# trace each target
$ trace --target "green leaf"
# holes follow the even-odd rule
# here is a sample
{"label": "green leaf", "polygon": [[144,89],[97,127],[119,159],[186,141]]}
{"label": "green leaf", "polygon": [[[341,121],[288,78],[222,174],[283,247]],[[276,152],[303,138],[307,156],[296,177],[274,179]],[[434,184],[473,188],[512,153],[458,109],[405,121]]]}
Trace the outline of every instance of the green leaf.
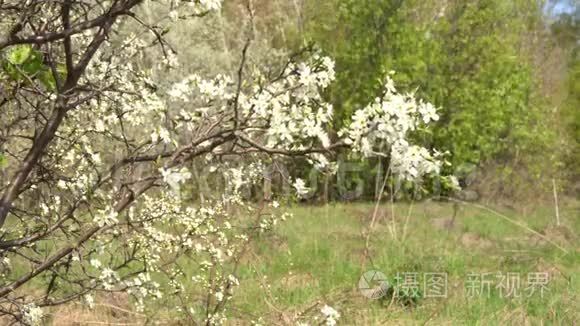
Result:
{"label": "green leaf", "polygon": [[7,163],[7,161],[5,157],[1,152],[0,154],[0,169],[4,169],[6,167]]}
{"label": "green leaf", "polygon": [[52,75],[52,71],[48,70],[43,70],[38,74],[38,78],[40,81],[48,90],[53,91],[56,89],[56,81],[53,74]]}
{"label": "green leaf", "polygon": [[29,45],[18,45],[11,48],[10,49],[7,55],[7,60],[11,63],[15,65],[19,65],[24,63],[30,56],[32,52],[32,47]]}
{"label": "green leaf", "polygon": [[22,64],[21,68],[27,75],[32,76],[36,75],[44,66],[43,64],[42,55],[39,51],[33,50],[25,62]]}
{"label": "green leaf", "polygon": [[7,76],[11,79],[15,81],[22,81],[24,78],[15,65],[7,61],[5,61],[3,65],[3,69]]}
{"label": "green leaf", "polygon": [[25,46],[18,46],[11,48],[5,57],[2,66],[4,71],[12,80],[20,82],[29,79],[33,79],[38,74],[47,68],[44,64],[42,54],[41,52],[33,49],[27,45]]}

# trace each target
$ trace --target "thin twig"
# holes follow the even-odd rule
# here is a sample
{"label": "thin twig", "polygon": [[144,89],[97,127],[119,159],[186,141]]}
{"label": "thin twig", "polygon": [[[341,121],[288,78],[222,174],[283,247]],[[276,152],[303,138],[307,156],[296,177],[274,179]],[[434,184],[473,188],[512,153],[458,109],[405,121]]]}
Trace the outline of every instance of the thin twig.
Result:
{"label": "thin twig", "polygon": [[553,177],[552,181],[553,189],[554,201],[555,207],[556,221],[556,225],[559,226],[560,226],[560,217],[559,210],[558,197],[556,183],[555,179]]}
{"label": "thin twig", "polygon": [[366,235],[365,242],[364,255],[362,264],[361,269],[364,268],[365,263],[367,258],[369,258],[369,247],[370,239],[375,222],[378,214],[378,210],[380,202],[390,174],[390,165],[388,169],[382,184],[374,206],[373,214],[369,228]]}

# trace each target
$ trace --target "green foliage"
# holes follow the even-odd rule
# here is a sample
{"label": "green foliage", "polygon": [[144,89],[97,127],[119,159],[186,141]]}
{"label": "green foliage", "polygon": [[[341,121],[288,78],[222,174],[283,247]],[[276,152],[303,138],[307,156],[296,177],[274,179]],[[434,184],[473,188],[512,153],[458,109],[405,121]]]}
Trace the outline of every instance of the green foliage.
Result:
{"label": "green foliage", "polygon": [[563,113],[563,118],[570,135],[570,150],[567,156],[567,161],[569,168],[569,172],[572,178],[580,179],[580,156],[580,51],[576,48],[575,55],[570,65],[568,80],[568,91],[567,98],[564,104]]}
{"label": "green foliage", "polygon": [[[330,97],[336,109],[337,118],[336,122],[340,127],[354,110],[365,104],[369,98],[376,96],[381,86],[383,79],[390,66],[390,59],[394,57],[391,38],[396,38],[405,33],[404,28],[397,13],[402,4],[399,0],[378,1],[374,0],[353,0],[339,1],[329,0],[325,6],[321,3],[311,4],[307,11],[312,15],[310,23],[307,23],[306,38],[315,42],[332,57],[336,60],[337,70],[337,79],[330,91]],[[338,8],[335,15],[328,15],[327,7]]]}
{"label": "green foliage", "polygon": [[508,10],[501,10],[501,3],[496,1],[480,1],[476,4],[465,5],[456,7],[451,21],[442,22],[438,33],[443,41],[441,59],[437,64],[440,68],[441,78],[429,89],[439,89],[443,92],[433,100],[443,108],[441,122],[435,131],[433,139],[435,145],[453,152],[453,164],[470,163],[477,163],[494,158],[498,154],[518,145],[517,134],[525,131],[528,126],[527,119],[532,113],[530,98],[532,87],[532,76],[528,67],[517,55],[516,48],[517,40],[505,30],[513,23]]}
{"label": "green foliage", "polygon": [[[39,51],[35,49],[30,45],[17,45],[9,48],[0,60],[3,72],[7,75],[10,80],[20,83],[29,83],[37,79],[47,90],[52,91],[56,90],[56,81],[50,67],[43,62],[43,54]],[[61,77],[66,75],[66,70],[63,65],[58,65],[57,70]]]}
{"label": "green foliage", "polygon": [[7,61],[14,65],[20,65],[24,64],[31,55],[33,51],[32,52],[32,47],[29,45],[19,45],[11,48],[6,57]]}
{"label": "green foliage", "polygon": [[567,166],[570,177],[576,180],[580,179],[580,145],[580,42],[580,7],[577,7],[573,14],[561,14],[551,27],[554,37],[560,46],[570,51],[568,66],[565,98],[562,109],[562,117],[569,136],[569,151],[566,156]]}
{"label": "green foliage", "polygon": [[[422,133],[416,136],[426,144],[452,153],[451,161],[455,167],[464,164],[480,164],[490,161],[509,160],[517,156],[531,156],[544,151],[541,162],[529,163],[547,165],[545,152],[553,148],[556,134],[546,119],[548,108],[538,95],[534,67],[520,48],[528,41],[525,37],[527,29],[537,27],[542,18],[542,10],[535,1],[521,0],[508,2],[499,0],[451,1],[445,6],[436,1],[327,0],[310,4],[307,11],[311,16],[311,23],[307,25],[305,38],[314,42],[336,59],[337,80],[328,94],[336,109],[337,121],[344,123],[344,119],[378,93],[381,80],[389,70],[395,70],[394,80],[402,90],[412,92],[440,107],[441,120],[431,133]],[[326,6],[330,3],[338,9],[336,15],[329,15]]]}
{"label": "green foliage", "polygon": [[7,161],[4,155],[5,154],[0,153],[0,170],[5,168],[7,165]]}

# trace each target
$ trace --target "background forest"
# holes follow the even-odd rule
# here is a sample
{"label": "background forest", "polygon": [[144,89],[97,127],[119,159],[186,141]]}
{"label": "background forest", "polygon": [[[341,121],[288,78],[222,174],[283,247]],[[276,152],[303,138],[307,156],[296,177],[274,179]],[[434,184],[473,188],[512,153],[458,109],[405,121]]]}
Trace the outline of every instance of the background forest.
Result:
{"label": "background forest", "polygon": [[[464,1],[365,0],[359,1],[304,0],[274,1],[255,1],[255,37],[261,48],[254,49],[257,58],[273,60],[309,45],[336,59],[336,81],[325,94],[334,106],[337,128],[349,122],[348,117],[380,91],[383,76],[394,70],[393,79],[402,91],[414,92],[440,108],[441,117],[433,129],[416,136],[418,141],[427,146],[450,152],[451,172],[463,177],[460,181],[489,201],[517,202],[552,194],[552,179],[556,179],[559,189],[575,195],[578,190],[578,82],[578,6],[571,2],[506,1],[492,0]],[[220,17],[207,17],[222,34],[195,28],[193,36],[189,27],[181,26],[169,33],[180,44],[191,42],[190,49],[178,54],[191,70],[202,69],[214,72],[230,71],[241,46],[238,27],[242,22],[243,3],[227,3]],[[319,195],[343,200],[345,189],[364,182],[366,186],[359,199],[374,197],[377,161],[364,161],[349,173],[344,185],[330,185],[329,193]],[[208,58],[197,62],[186,62],[191,55]],[[297,165],[295,173],[307,175],[306,167]],[[205,37],[209,34],[214,35],[210,43]]]}

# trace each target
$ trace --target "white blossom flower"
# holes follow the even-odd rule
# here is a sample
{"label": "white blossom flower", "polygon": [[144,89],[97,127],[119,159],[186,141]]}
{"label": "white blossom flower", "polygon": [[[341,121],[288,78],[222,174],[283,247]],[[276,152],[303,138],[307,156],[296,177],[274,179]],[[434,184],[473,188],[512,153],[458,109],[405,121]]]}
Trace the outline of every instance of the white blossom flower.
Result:
{"label": "white blossom flower", "polygon": [[152,143],[156,144],[159,140],[159,135],[157,131],[155,131],[157,130],[153,131],[150,135]]}
{"label": "white blossom flower", "polygon": [[42,320],[44,316],[44,313],[42,309],[34,304],[27,304],[23,309],[23,319],[25,323],[32,326],[41,325]]}
{"label": "white blossom flower", "polygon": [[212,11],[221,9],[222,4],[222,0],[199,0],[201,5],[205,10],[209,10]]}
{"label": "white blossom flower", "polygon": [[297,194],[299,197],[303,197],[308,194],[308,193],[310,190],[311,189],[307,187],[303,179],[297,178],[293,185]]}
{"label": "white blossom flower", "polygon": [[422,115],[423,122],[426,124],[430,122],[431,121],[437,121],[439,120],[439,116],[436,111],[436,108],[430,103],[423,103],[421,102],[418,108],[419,113]]}
{"label": "white blossom flower", "polygon": [[100,132],[104,132],[105,130],[105,124],[102,119],[97,119],[95,123],[95,131]]}
{"label": "white blossom flower", "polygon": [[89,308],[93,309],[94,307],[94,298],[93,296],[89,294],[85,294],[83,297],[84,301]]}
{"label": "white blossom flower", "polygon": [[170,68],[177,68],[179,65],[178,59],[176,55],[171,51],[168,51],[165,57],[163,58],[162,63],[166,66]]}
{"label": "white blossom flower", "polygon": [[177,10],[173,10],[171,11],[170,11],[168,15],[171,20],[173,21],[177,21],[179,17],[179,14]]}
{"label": "white blossom flower", "polygon": [[355,152],[359,152],[366,157],[380,155],[385,151],[384,144],[390,146],[390,159],[392,167],[394,173],[407,180],[414,180],[431,173],[439,173],[441,162],[426,149],[415,145],[410,145],[407,140],[408,134],[416,129],[420,122],[427,123],[438,120],[438,116],[435,108],[432,104],[418,101],[410,94],[402,94],[398,93],[391,78],[387,76],[384,86],[385,90],[382,98],[378,98],[363,109],[356,111],[349,126],[339,133],[347,137],[345,142],[351,146]]}
{"label": "white blossom flower", "polygon": [[98,269],[99,268],[102,266],[101,262],[97,259],[91,259],[90,262],[90,264],[94,267]]}
{"label": "white blossom flower", "polygon": [[236,286],[239,285],[239,281],[235,276],[230,274],[228,277],[228,279],[230,283],[231,284]]}
{"label": "white blossom flower", "polygon": [[315,80],[316,76],[311,73],[311,68],[307,65],[304,63],[300,63],[298,66],[298,73],[300,77],[299,78],[300,83],[301,83],[305,85],[309,85],[316,81]]}
{"label": "white blossom flower", "polygon": [[160,168],[159,170],[163,178],[163,181],[167,183],[172,189],[178,189],[180,184],[190,179],[191,179],[192,175],[187,168],[184,167],[177,171],[173,169],[168,169]]}
{"label": "white blossom flower", "polygon": [[340,317],[340,314],[333,308],[331,306],[325,305],[321,310],[321,312],[324,316],[326,321],[326,325],[328,326],[332,326],[336,325],[337,321]]}
{"label": "white blossom flower", "polygon": [[111,225],[118,223],[118,219],[117,218],[118,214],[115,210],[111,209],[107,212],[106,210],[102,210],[97,213],[94,218],[94,222],[100,227]]}
{"label": "white blossom flower", "polygon": [[451,189],[457,191],[461,190],[461,187],[458,180],[456,176],[450,175],[448,178],[450,185]]}
{"label": "white blossom flower", "polygon": [[65,189],[67,188],[67,184],[66,181],[65,181],[61,179],[57,183],[57,187],[61,189]]}
{"label": "white blossom flower", "polygon": [[168,130],[162,127],[160,127],[158,131],[159,138],[166,144],[171,143],[171,138],[170,134]]}

